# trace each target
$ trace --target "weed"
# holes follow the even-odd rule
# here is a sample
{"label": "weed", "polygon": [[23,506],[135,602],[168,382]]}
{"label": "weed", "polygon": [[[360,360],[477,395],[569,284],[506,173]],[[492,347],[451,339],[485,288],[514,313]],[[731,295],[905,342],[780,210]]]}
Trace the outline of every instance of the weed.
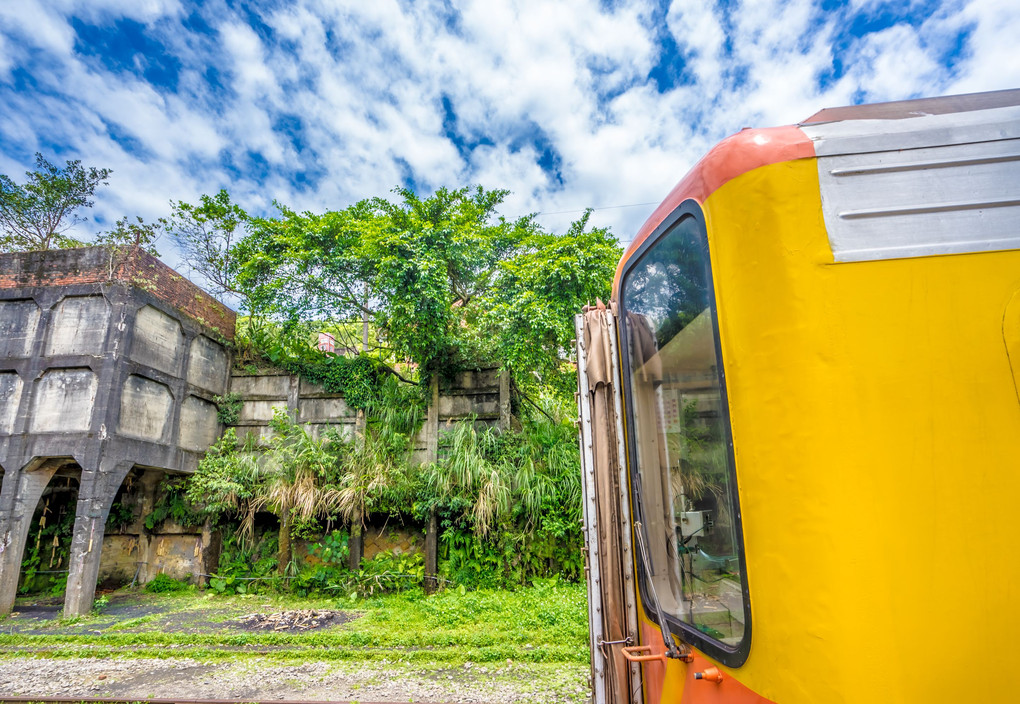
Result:
{"label": "weed", "polygon": [[164,573],[160,572],[144,587],[146,591],[152,593],[171,593],[185,591],[189,589],[190,585],[185,581],[173,579]]}
{"label": "weed", "polygon": [[[453,589],[428,597],[419,589],[374,595],[360,600],[353,619],[343,625],[297,633],[244,631],[231,623],[241,613],[304,609],[337,609],[337,599],[296,597],[289,595],[224,595],[211,598],[195,591],[142,596],[145,603],[167,607],[162,612],[124,622],[97,635],[92,624],[82,634],[24,635],[13,633],[0,634],[0,654],[38,653],[49,657],[201,657],[211,659],[243,659],[349,661],[399,661],[460,667],[465,663],[499,663],[508,659],[523,663],[586,663],[588,658],[587,612],[585,587],[550,579],[517,591],[481,590],[460,594]],[[188,614],[202,615],[202,620],[222,622],[217,631],[173,632],[164,628],[169,612],[188,619]],[[81,618],[61,620],[61,629],[72,629]]]}

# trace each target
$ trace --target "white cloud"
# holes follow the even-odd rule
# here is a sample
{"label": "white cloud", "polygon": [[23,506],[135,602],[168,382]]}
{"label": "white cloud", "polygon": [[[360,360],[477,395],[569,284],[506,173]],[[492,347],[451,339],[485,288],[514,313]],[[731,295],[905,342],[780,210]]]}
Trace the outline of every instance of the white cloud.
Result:
{"label": "white cloud", "polygon": [[[624,0],[609,7],[597,0],[466,1],[455,10],[442,2],[296,0],[260,13],[261,28],[220,2],[201,4],[162,0],[24,1],[0,4],[0,89],[11,113],[0,126],[5,174],[29,169],[33,150],[54,150],[115,171],[109,190],[97,203],[97,214],[107,220],[136,212],[150,219],[166,213],[169,198],[189,200],[226,186],[244,206],[266,213],[273,198],[301,209],[339,208],[367,196],[384,195],[408,177],[425,189],[474,183],[514,190],[504,209],[509,216],[658,201],[713,143],[742,127],[792,123],[826,106],[963,90],[985,90],[1019,85],[1020,65],[1013,57],[1020,10],[1012,0],[948,1],[936,11],[856,37],[845,34],[856,13],[879,17],[880,3],[864,0],[827,14],[809,0],[750,0],[734,5],[677,0],[665,11],[648,0]],[[127,69],[110,70],[99,57],[77,56],[70,15],[106,28],[119,16],[139,21],[181,66],[174,83],[154,85],[143,74],[167,56],[121,56]],[[660,60],[662,34],[669,31],[686,61],[688,81],[660,92],[648,74]],[[652,206],[599,210],[592,219],[628,241]],[[11,81],[17,68],[28,70],[41,89],[15,90]],[[974,27],[957,66],[946,65],[962,29]],[[202,16],[212,34],[187,31],[183,18]],[[542,216],[541,222],[560,229],[580,213]],[[555,153],[558,175],[540,167],[544,147]],[[453,106],[456,134],[451,137],[443,99]]]}
{"label": "white cloud", "polygon": [[950,85],[953,92],[975,92],[1020,87],[1020,59],[1017,51],[1018,33],[1020,29],[1020,4],[1012,0],[972,0],[954,17],[948,22],[958,21],[974,28],[965,50],[969,56],[962,64],[959,78]]}

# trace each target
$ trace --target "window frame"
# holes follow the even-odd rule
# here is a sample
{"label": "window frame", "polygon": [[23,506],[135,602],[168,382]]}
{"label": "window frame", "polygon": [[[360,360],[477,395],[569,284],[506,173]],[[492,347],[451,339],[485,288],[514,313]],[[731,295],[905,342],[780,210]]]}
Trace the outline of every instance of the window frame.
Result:
{"label": "window frame", "polygon": [[[627,454],[626,458],[633,511],[631,530],[636,530],[633,523],[640,520],[643,530],[647,531],[643,503],[640,493],[641,481],[638,471],[634,413],[632,400],[630,351],[628,341],[626,288],[628,276],[644,259],[646,254],[676,227],[689,218],[694,218],[698,239],[707,254],[705,272],[714,338],[723,425],[727,450],[728,476],[731,485],[738,560],[741,572],[741,591],[745,619],[742,640],[735,646],[729,646],[709,636],[673,614],[665,613],[668,628],[673,635],[729,667],[739,667],[746,662],[750,650],[752,631],[749,578],[747,572],[743,528],[724,363],[722,353],[711,257],[703,211],[696,201],[688,199],[675,208],[641,244],[625,263],[621,271],[619,294],[618,339],[625,410]],[[646,617],[661,627],[652,604],[645,567],[641,557],[636,550],[635,559],[638,566],[638,586]],[[647,532],[643,537],[648,545]]]}

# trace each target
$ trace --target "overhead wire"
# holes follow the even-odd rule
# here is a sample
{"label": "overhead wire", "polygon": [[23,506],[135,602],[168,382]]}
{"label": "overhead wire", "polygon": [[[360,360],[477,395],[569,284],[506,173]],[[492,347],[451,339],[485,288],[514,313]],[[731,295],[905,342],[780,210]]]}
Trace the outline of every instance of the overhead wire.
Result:
{"label": "overhead wire", "polygon": [[[617,205],[597,207],[593,207],[589,210],[596,211],[604,210],[655,205],[659,205],[658,201],[653,202],[649,202]],[[535,213],[536,216],[547,215],[553,215],[579,213],[584,212],[590,208],[580,208],[581,209],[565,210],[561,211],[541,212]]]}
{"label": "overhead wire", "polygon": [[[554,211],[546,212],[544,211],[535,213],[535,217],[546,215],[554,215],[582,213],[588,210],[597,211],[613,209],[617,209],[646,206],[659,205],[658,201],[648,202],[597,207],[576,209],[572,210]],[[625,240],[617,238],[619,245],[625,247],[633,241],[633,238]]]}

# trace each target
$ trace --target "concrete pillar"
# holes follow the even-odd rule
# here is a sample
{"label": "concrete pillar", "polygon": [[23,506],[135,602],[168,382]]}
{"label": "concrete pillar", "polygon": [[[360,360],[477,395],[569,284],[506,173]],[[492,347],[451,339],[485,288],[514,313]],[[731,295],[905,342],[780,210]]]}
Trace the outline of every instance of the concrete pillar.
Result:
{"label": "concrete pillar", "polygon": [[206,575],[213,574],[217,568],[221,549],[221,537],[219,531],[213,531],[211,522],[208,518],[203,525],[201,534],[198,540],[197,553],[193,570],[194,582],[203,588],[207,583]]}
{"label": "concrete pillar", "polygon": [[510,429],[511,419],[510,378],[510,372],[504,369],[500,371],[498,379],[499,381],[499,414],[498,427],[500,431],[505,431]]}
{"label": "concrete pillar", "polygon": [[133,462],[121,461],[117,462],[101,461],[98,470],[83,468],[72,541],[64,609],[65,617],[88,614],[92,609],[99,570],[106,521],[118,489],[132,467]]}
{"label": "concrete pillar", "polygon": [[143,472],[139,480],[141,485],[138,492],[140,498],[139,539],[137,574],[137,580],[139,584],[147,584],[155,574],[152,568],[152,546],[153,540],[151,535],[144,525],[144,517],[151,513],[154,509],[160,484],[165,476],[165,471],[151,469]]}
{"label": "concrete pillar", "polygon": [[19,471],[5,471],[1,492],[3,499],[0,503],[4,508],[0,510],[0,613],[5,615],[11,612],[16,596],[24,551],[32,518],[43,492],[59,465],[54,463],[44,464],[36,461],[35,466],[30,465]]}

